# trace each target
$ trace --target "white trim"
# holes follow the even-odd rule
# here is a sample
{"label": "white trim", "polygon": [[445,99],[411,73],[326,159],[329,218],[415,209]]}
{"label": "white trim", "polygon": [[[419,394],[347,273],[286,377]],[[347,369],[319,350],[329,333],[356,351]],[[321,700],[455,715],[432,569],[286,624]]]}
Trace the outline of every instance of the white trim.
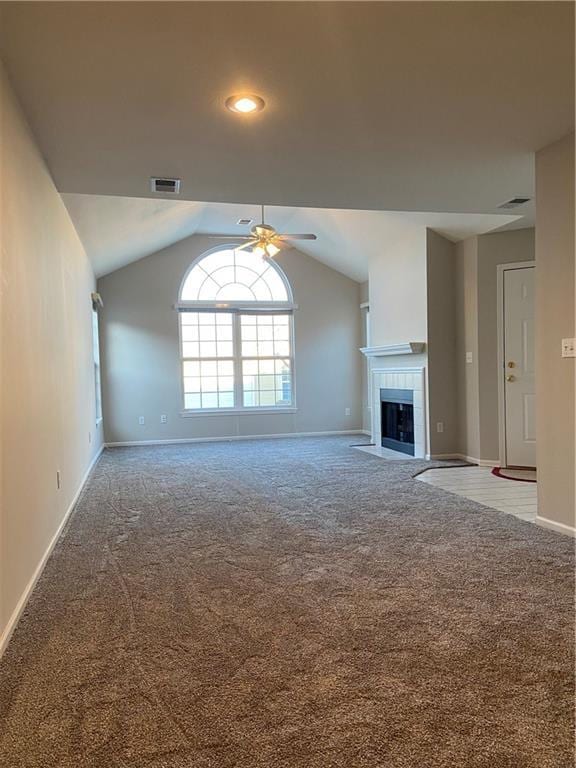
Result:
{"label": "white trim", "polygon": [[490,460],[480,459],[470,456],[458,453],[447,453],[445,454],[429,454],[425,457],[429,460],[460,460],[483,467],[488,467],[492,468],[501,466],[498,460]]}
{"label": "white trim", "polygon": [[212,416],[217,415],[221,416],[232,415],[245,415],[262,414],[266,415],[273,414],[287,414],[296,413],[298,409],[295,407],[269,406],[271,407],[250,407],[241,407],[225,409],[185,409],[180,411],[180,416],[184,418],[196,418],[206,416]]}
{"label": "white trim", "polygon": [[343,430],[316,432],[298,432],[255,435],[246,435],[192,438],[157,440],[135,441],[109,442],[105,444],[105,448],[162,445],[215,442],[228,442],[233,441],[289,438],[312,437],[364,434],[362,430],[358,429],[352,430]]}
{"label": "white trim", "polygon": [[30,597],[63,530],[84,488],[86,481],[101,455],[105,446],[103,444],[95,455],[87,469],[72,500],[69,505],[55,533],[50,541],[33,574],[22,594],[0,637],[0,658],[1,658],[7,646]]}
{"label": "white trim", "polygon": [[[413,390],[414,396],[414,458],[425,458],[430,444],[427,425],[428,419],[427,414],[428,410],[427,377],[425,366],[412,366],[414,367],[376,368],[371,368],[370,376],[372,383],[371,433],[373,442],[379,447],[381,440],[380,414],[381,410],[379,390],[382,384],[376,386],[376,377],[401,375],[405,380],[396,383],[392,382],[386,386],[393,388]],[[406,385],[406,374],[414,377],[411,386]]]}
{"label": "white trim", "polygon": [[399,355],[410,354],[418,354],[423,352],[426,344],[422,342],[405,342],[407,343],[394,344],[371,347],[364,347],[359,350],[367,357],[373,357]]}
{"label": "white trim", "polygon": [[497,340],[498,392],[498,416],[499,466],[507,467],[506,427],[505,404],[505,392],[503,371],[505,370],[504,347],[504,303],[505,299],[504,288],[504,271],[531,268],[536,268],[536,261],[524,261],[497,265]]}
{"label": "white trim", "polygon": [[542,517],[537,515],[535,520],[536,524],[544,528],[549,529],[568,536],[576,537],[576,528]]}
{"label": "white trim", "polygon": [[283,313],[298,309],[298,305],[292,302],[266,302],[248,301],[240,302],[236,301],[222,302],[190,300],[191,301],[180,301],[173,305],[173,309],[182,312],[194,312],[203,311],[216,312],[271,313]]}

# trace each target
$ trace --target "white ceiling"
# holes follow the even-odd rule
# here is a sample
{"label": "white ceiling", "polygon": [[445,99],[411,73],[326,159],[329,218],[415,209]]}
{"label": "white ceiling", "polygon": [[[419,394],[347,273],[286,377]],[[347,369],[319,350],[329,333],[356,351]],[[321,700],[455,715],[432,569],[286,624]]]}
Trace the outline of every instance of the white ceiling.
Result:
{"label": "white ceiling", "polygon": [[[510,197],[534,194],[534,151],[568,133],[574,126],[574,3],[562,2],[295,2],[17,2],[0,4],[2,16],[0,51],[60,192],[151,198],[147,181],[152,174],[181,177],[183,199],[363,210],[442,211],[489,214]],[[255,91],[266,99],[267,110],[250,118],[231,114],[222,107],[225,97],[239,90]],[[182,210],[155,204],[155,217],[174,216],[173,227],[194,227]]]}
{"label": "white ceiling", "polygon": [[[63,198],[97,275],[101,276],[193,234],[246,234],[251,227],[236,225],[239,218],[248,217],[258,220],[260,212],[257,206],[241,204],[204,203],[76,194],[64,194]],[[292,208],[294,207],[266,207],[266,220],[281,232],[314,232],[318,237],[317,242],[301,241],[296,246],[303,252],[358,281],[368,279],[368,261],[371,255],[377,254],[389,228],[404,220],[430,227],[454,241],[522,221],[519,216],[484,214],[401,213],[364,211]]]}

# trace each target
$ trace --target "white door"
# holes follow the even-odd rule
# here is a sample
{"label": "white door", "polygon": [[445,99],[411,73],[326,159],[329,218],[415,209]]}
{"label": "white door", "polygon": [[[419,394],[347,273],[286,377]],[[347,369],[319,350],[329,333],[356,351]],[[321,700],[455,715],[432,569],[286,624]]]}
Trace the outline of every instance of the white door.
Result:
{"label": "white door", "polygon": [[507,466],[528,467],[536,467],[535,410],[534,319],[534,290],[535,270],[534,266],[504,270],[504,389],[506,462]]}

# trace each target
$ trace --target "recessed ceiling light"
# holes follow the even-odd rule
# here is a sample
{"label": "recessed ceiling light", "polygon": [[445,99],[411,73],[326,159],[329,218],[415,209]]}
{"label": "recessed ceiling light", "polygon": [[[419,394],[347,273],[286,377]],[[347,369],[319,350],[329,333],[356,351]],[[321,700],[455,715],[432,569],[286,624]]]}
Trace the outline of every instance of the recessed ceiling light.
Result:
{"label": "recessed ceiling light", "polygon": [[265,104],[264,100],[259,96],[248,94],[244,94],[240,95],[234,95],[227,98],[225,104],[228,109],[233,112],[247,114],[264,110]]}

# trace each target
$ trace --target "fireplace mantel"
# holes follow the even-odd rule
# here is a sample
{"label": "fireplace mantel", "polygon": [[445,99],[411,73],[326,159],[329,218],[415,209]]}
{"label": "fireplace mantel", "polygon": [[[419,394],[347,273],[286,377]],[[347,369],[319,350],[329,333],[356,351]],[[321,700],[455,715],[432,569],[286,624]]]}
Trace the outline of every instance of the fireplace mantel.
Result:
{"label": "fireplace mantel", "polygon": [[402,343],[362,348],[359,350],[368,358],[387,356],[413,354],[419,354],[423,352],[426,344],[422,342],[406,342]]}

